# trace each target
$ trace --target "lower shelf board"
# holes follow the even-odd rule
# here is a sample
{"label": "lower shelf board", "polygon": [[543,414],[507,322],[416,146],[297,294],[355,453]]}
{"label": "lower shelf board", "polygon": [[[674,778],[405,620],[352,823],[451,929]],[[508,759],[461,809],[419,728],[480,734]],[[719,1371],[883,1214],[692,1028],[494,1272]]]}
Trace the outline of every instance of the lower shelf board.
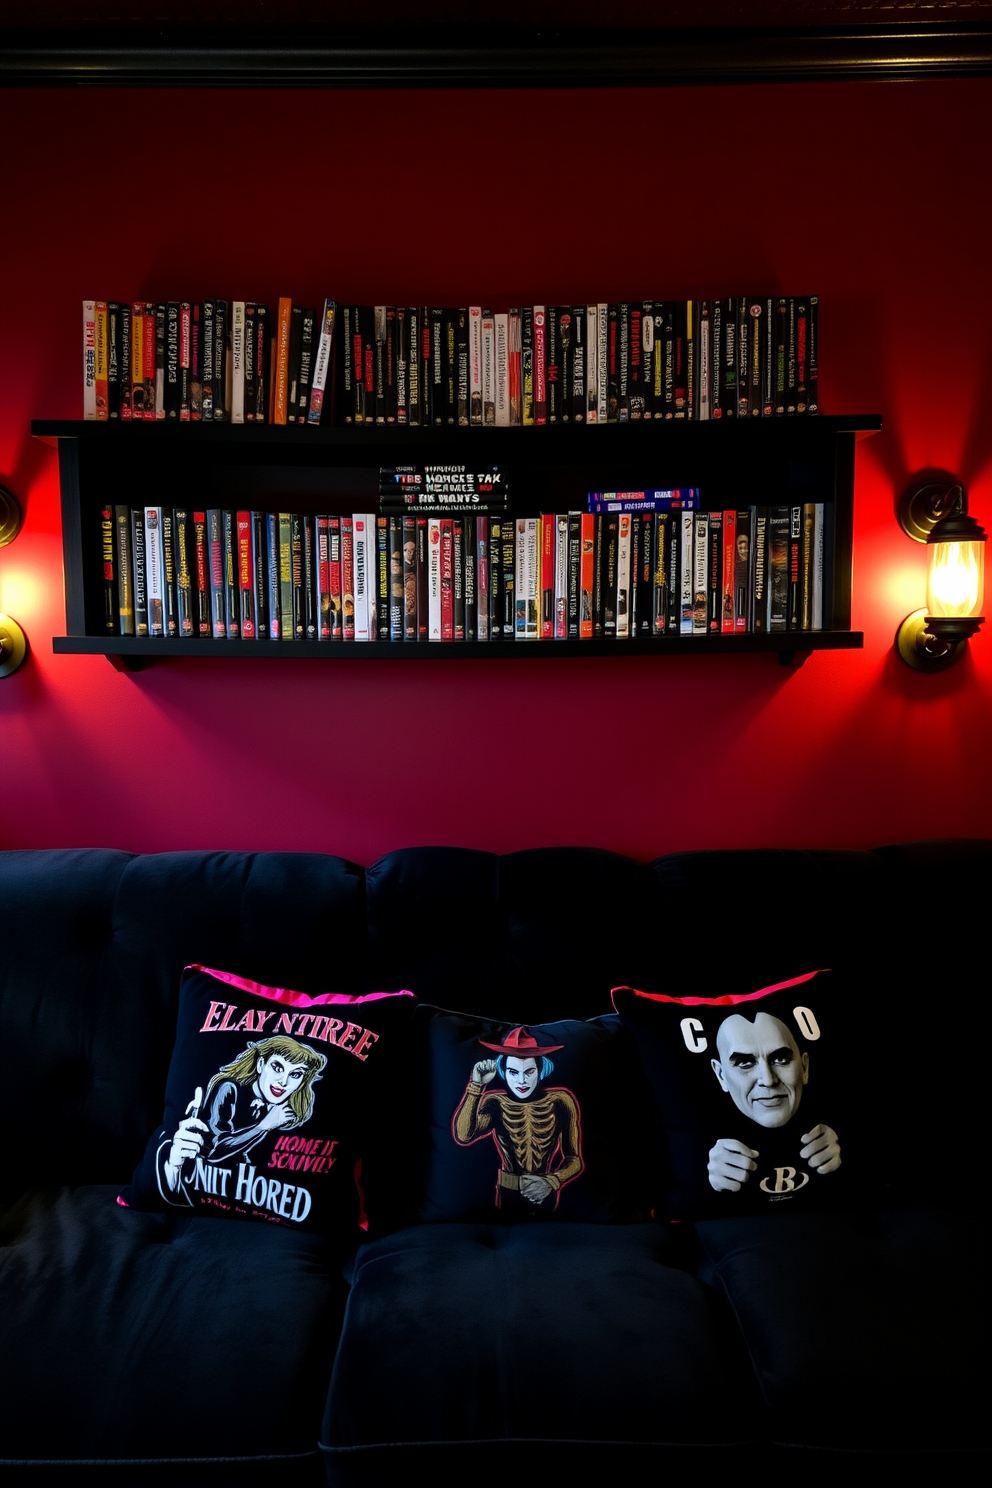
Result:
{"label": "lower shelf board", "polygon": [[677,636],[629,640],[452,642],[340,642],[188,639],[105,636],[57,636],[52,639],[54,654],[105,655],[118,670],[138,671],[153,662],[205,658],[334,661],[485,661],[499,659],[530,660],[539,659],[608,658],[614,661],[626,658],[723,655],[749,653],[778,655],[781,665],[800,665],[812,651],[861,649],[865,640],[862,632],[837,630],[737,636]]}

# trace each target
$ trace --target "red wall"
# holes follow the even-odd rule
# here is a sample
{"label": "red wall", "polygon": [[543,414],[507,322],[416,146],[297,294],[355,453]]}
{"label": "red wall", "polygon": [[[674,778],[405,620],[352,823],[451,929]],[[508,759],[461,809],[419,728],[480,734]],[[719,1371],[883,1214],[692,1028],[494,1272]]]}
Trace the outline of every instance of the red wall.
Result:
{"label": "red wall", "polygon": [[[861,846],[923,835],[991,835],[992,621],[958,666],[938,677],[910,673],[891,650],[898,620],[924,602],[924,552],[896,528],[892,502],[915,470],[944,466],[964,479],[978,520],[992,524],[989,250],[992,218],[985,160],[992,80],[687,90],[457,93],[12,91],[0,96],[0,137],[9,143],[3,178],[0,478],[27,510],[22,536],[0,554],[0,606],[21,621],[33,648],[27,665],[0,685],[2,846],[108,845],[137,850],[212,847],[333,851],[366,863],[393,847],[428,842],[506,851],[542,844],[589,843],[646,858],[668,850],[759,845]],[[454,303],[723,294],[815,290],[821,301],[821,402],[825,413],[881,412],[885,431],[858,446],[853,625],[867,634],[864,652],[815,654],[793,674],[766,656],[528,662],[347,663],[188,660],[121,676],[103,658],[53,657],[49,637],[63,630],[56,455],[28,435],[30,418],[80,416],[79,302],[84,298],[246,297]]]}

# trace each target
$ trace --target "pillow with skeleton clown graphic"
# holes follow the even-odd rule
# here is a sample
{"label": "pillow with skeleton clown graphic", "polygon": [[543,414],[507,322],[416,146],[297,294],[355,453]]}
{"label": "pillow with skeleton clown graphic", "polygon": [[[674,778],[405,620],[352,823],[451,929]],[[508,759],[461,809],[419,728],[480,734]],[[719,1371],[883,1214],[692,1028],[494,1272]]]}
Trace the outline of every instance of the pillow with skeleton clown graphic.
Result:
{"label": "pillow with skeleton clown graphic", "polygon": [[345,1234],[365,1222],[361,1163],[375,1087],[397,1048],[416,1001],[411,992],[310,996],[287,989],[262,985],[229,973],[194,965],[184,969],[180,992],[177,1035],[167,1081],[164,1116],[119,1203],[127,1207],[255,1219],[326,1234]]}
{"label": "pillow with skeleton clown graphic", "polygon": [[[833,1206],[846,1197],[851,1181],[850,1164],[841,1147],[851,1134],[843,1065],[849,1048],[830,971],[814,971],[753,991],[712,996],[672,996],[621,987],[613,989],[614,1008],[634,1035],[667,1140],[670,1169],[659,1175],[659,1212],[672,1219],[694,1219],[786,1207]],[[854,1119],[864,1125],[864,1109]]]}
{"label": "pillow with skeleton clown graphic", "polygon": [[618,1017],[516,1027],[474,1016],[420,1006],[416,1016],[429,1045],[431,1143],[416,1216],[425,1221],[512,1221],[539,1219],[609,1221],[639,1218],[631,1175],[638,1167],[632,1148],[642,1128],[633,1113],[636,1103],[631,1093],[639,1078],[635,1050]]}

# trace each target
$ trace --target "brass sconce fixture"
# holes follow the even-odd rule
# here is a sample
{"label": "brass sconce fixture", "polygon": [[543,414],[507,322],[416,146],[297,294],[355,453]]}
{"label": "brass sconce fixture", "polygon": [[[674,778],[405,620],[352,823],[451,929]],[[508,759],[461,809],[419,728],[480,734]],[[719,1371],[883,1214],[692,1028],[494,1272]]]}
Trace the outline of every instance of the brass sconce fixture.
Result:
{"label": "brass sconce fixture", "polygon": [[983,621],[985,531],[967,512],[967,498],[962,486],[952,480],[933,479],[911,486],[901,499],[897,515],[904,531],[916,541],[926,543],[929,551],[926,608],[909,614],[897,630],[896,647],[901,659],[916,670],[931,672],[945,670],[961,657],[968,639],[976,634]]}
{"label": "brass sconce fixture", "polygon": [[[0,613],[0,678],[8,676],[18,668],[26,657],[27,643],[21,627],[10,616]],[[17,502],[11,493],[0,487],[0,547],[6,546],[16,537],[21,525],[21,513]]]}

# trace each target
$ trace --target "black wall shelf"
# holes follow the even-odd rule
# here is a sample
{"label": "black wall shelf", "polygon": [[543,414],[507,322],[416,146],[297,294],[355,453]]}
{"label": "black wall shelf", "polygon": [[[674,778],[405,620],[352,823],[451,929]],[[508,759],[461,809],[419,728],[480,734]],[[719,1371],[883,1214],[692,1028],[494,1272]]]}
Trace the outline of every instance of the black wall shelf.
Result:
{"label": "black wall shelf", "polygon": [[[56,654],[106,655],[119,670],[139,670],[149,662],[200,659],[424,660],[569,659],[648,657],[777,654],[781,663],[794,664],[816,650],[859,649],[864,635],[850,629],[854,444],[882,428],[877,414],[773,419],[500,429],[248,426],[36,420],[31,434],[59,449],[67,635],[52,638]],[[670,636],[624,640],[455,642],[341,642],[143,638],[108,635],[103,629],[98,512],[106,503],[174,505],[179,490],[187,506],[348,512],[378,508],[378,466],[383,463],[497,464],[507,470],[514,510],[520,516],[584,506],[588,490],[638,489],[646,485],[699,486],[703,509],[816,500],[832,504],[834,535],[833,610],[831,629],[734,636]]]}
{"label": "black wall shelf", "polygon": [[138,671],[150,663],[172,659],[193,660],[202,658],[337,661],[454,661],[604,658],[614,661],[635,657],[706,656],[751,653],[777,654],[781,665],[801,664],[812,651],[860,649],[863,645],[863,633],[846,630],[740,636],[680,636],[626,640],[430,643],[275,641],[73,636],[53,637],[55,654],[106,655],[119,670]]}

